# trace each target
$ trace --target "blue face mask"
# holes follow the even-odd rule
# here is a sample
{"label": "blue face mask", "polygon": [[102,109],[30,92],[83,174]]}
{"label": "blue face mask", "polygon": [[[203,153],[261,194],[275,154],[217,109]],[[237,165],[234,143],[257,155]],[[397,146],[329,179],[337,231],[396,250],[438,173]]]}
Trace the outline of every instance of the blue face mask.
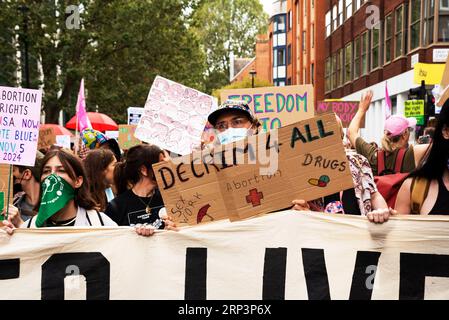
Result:
{"label": "blue face mask", "polygon": [[246,138],[249,134],[249,129],[245,128],[230,128],[225,131],[221,133],[220,132],[217,136],[221,144],[226,144],[234,142]]}

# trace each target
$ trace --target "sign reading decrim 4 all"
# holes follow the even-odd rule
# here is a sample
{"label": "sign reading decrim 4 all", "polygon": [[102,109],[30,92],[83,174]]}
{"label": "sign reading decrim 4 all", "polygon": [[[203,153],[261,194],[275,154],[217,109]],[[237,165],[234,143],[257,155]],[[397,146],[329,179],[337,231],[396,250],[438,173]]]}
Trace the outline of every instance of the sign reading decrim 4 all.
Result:
{"label": "sign reading decrim 4 all", "polygon": [[299,86],[271,87],[245,89],[225,90],[221,91],[221,102],[231,99],[234,100],[244,100],[252,107],[255,115],[261,123],[264,130],[266,131],[286,126],[302,120],[308,119],[314,117],[314,94],[312,85],[303,85]]}
{"label": "sign reading decrim 4 all", "polygon": [[41,109],[42,91],[29,89],[6,87],[0,87],[0,163],[4,163],[16,165],[34,166],[38,141]]}
{"label": "sign reading decrim 4 all", "polygon": [[420,125],[424,125],[424,113],[425,115],[424,108],[424,100],[407,100],[409,101],[405,101],[405,117],[409,118],[412,117],[417,119],[417,124]]}
{"label": "sign reading decrim 4 all", "polygon": [[205,151],[174,159],[170,162],[162,162],[153,166],[157,181],[169,214],[180,224],[186,223],[192,225],[204,222],[229,218],[233,221],[290,207],[293,199],[312,200],[344,190],[352,188],[353,183],[334,113],[321,116],[299,122],[279,129],[261,133],[233,143],[219,147],[212,151]]}

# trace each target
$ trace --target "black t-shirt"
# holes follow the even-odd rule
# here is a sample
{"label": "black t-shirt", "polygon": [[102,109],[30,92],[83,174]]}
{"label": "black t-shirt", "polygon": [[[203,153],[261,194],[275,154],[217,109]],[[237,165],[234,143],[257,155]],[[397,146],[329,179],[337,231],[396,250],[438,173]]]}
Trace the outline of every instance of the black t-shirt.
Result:
{"label": "black t-shirt", "polygon": [[[132,226],[145,223],[150,224],[160,229],[164,229],[165,225],[163,221],[159,217],[159,211],[164,205],[162,197],[158,189],[156,189],[154,195],[149,197],[140,197],[134,194],[133,190],[129,190],[119,195],[110,202],[107,207],[105,213],[107,215],[120,226]],[[149,215],[146,211],[147,206],[151,208],[151,212]]]}

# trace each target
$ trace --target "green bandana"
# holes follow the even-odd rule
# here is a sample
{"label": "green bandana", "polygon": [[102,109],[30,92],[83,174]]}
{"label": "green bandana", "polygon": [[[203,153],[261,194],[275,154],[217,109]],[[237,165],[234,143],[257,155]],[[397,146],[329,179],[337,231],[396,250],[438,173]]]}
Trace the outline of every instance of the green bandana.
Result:
{"label": "green bandana", "polygon": [[41,189],[42,194],[41,201],[38,213],[36,220],[36,225],[38,228],[42,227],[47,219],[48,219],[60,210],[65,207],[67,203],[75,197],[75,192],[72,186],[62,178],[55,174],[51,174],[42,182]]}

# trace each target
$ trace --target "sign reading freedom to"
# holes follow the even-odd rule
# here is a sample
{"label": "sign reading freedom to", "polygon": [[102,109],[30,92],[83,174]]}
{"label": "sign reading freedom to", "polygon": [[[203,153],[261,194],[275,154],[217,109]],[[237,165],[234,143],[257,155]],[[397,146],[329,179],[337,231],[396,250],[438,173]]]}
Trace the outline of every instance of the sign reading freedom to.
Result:
{"label": "sign reading freedom to", "polygon": [[291,300],[316,300],[449,299],[449,239],[447,235],[449,224],[447,217],[426,217],[394,218],[382,225],[370,224],[365,217],[356,216],[330,215],[317,213],[286,211],[234,223],[223,221],[182,229],[178,232],[158,230],[154,236],[147,238],[136,235],[133,228],[126,227],[100,230],[91,228],[79,229],[71,228],[17,229],[11,237],[0,231],[0,300],[25,299],[91,299],[218,300]]}
{"label": "sign reading freedom to", "polygon": [[42,90],[37,90],[7,87],[0,87],[0,163],[5,163],[15,165],[34,166],[38,140],[41,108]]}
{"label": "sign reading freedom to", "polygon": [[253,110],[255,115],[261,123],[265,131],[282,127],[295,123],[299,121],[314,117],[314,94],[312,85],[299,85],[301,86],[270,87],[243,89],[225,90],[221,91],[221,103],[229,99],[236,100],[243,100],[247,102]]}
{"label": "sign reading freedom to", "polygon": [[[330,102],[325,101],[321,102],[318,102],[316,108],[316,115],[333,112],[338,115],[342,122],[344,128],[348,128],[350,123],[355,116],[358,110],[359,102],[357,101],[332,101]],[[362,121],[361,128],[365,128],[365,116]]]}
{"label": "sign reading freedom to", "polygon": [[303,121],[280,129],[261,133],[228,145],[220,146],[210,152],[201,152],[152,165],[169,215],[178,223],[191,225],[228,218],[233,221],[260,214],[288,208],[292,206],[292,201],[296,199],[312,200],[354,187],[334,113]]}

